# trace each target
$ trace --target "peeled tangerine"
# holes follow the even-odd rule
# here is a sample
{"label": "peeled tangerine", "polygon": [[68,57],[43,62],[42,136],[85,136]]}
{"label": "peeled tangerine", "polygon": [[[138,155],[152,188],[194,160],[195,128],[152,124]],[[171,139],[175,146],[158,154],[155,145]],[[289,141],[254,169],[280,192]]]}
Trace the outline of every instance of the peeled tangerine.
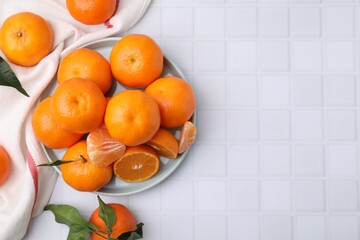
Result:
{"label": "peeled tangerine", "polygon": [[89,133],[89,134],[86,140],[87,142],[87,149],[90,160],[93,164],[102,167],[108,166],[121,157],[125,153],[126,146],[119,141],[111,137],[104,124],[97,129]]}
{"label": "peeled tangerine", "polygon": [[189,149],[190,147],[194,142],[196,137],[197,131],[197,130],[195,126],[192,122],[188,121],[183,125],[183,126],[180,133],[179,142],[179,153],[182,153]]}

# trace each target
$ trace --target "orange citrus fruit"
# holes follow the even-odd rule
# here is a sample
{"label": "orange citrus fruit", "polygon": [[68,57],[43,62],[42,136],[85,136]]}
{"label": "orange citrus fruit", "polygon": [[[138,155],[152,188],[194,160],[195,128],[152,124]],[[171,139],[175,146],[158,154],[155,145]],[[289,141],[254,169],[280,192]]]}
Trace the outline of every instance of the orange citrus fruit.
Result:
{"label": "orange citrus fruit", "polygon": [[161,49],[153,39],[145,35],[135,34],[129,34],[118,41],[113,48],[110,55],[110,63],[113,76],[120,83],[129,87],[142,88],[147,86],[161,75],[163,68],[163,54]]}
{"label": "orange citrus fruit", "polygon": [[51,98],[51,111],[55,119],[62,128],[68,131],[78,133],[86,133],[94,130],[102,124],[106,106],[106,100],[104,95],[98,86],[94,82],[78,78],[73,78],[65,82],[57,87]]}
{"label": "orange citrus fruit", "polygon": [[112,97],[107,106],[105,116],[105,124],[111,136],[128,146],[133,146],[145,143],[153,137],[159,128],[160,124],[160,114],[158,106],[152,98],[140,90],[125,90]]}
{"label": "orange citrus fruit", "polygon": [[68,149],[63,156],[61,160],[71,160],[75,162],[73,162],[61,165],[60,166],[61,173],[64,180],[68,185],[75,189],[79,191],[95,191],[106,185],[110,180],[112,176],[112,166],[102,167],[97,166],[91,163],[87,151],[87,145],[85,140],[83,140],[78,142],[69,148]]}
{"label": "orange citrus fruit", "polygon": [[[109,203],[107,205],[113,208],[115,212],[116,217],[116,221],[112,227],[110,237],[114,239],[118,237],[123,233],[136,230],[136,223],[135,218],[128,208],[120,204],[116,203]],[[95,232],[97,233],[91,232],[90,236],[92,240],[101,240],[108,239],[107,234],[102,233],[107,231],[107,227],[104,222],[99,216],[99,208],[97,208],[92,214],[89,221],[97,227],[100,230]],[[96,234],[102,235],[100,236]]]}
{"label": "orange citrus fruit", "polygon": [[1,27],[0,34],[1,49],[4,54],[12,63],[23,66],[34,66],[50,53],[53,45],[53,33],[49,24],[39,15],[29,12],[20,12],[9,17],[4,21]]}
{"label": "orange citrus fruit", "polygon": [[126,146],[117,140],[111,137],[108,131],[104,125],[103,125],[91,132],[90,132],[86,139],[87,145],[87,149],[89,156],[91,162],[95,165],[102,167],[109,165],[120,158],[125,152]]}
{"label": "orange citrus fruit", "polygon": [[196,106],[195,94],[191,86],[187,82],[182,79],[171,76],[158,79],[152,83],[145,89],[145,93],[149,95],[155,100],[159,107],[161,116],[161,126],[167,128],[171,128],[178,127],[182,125],[191,118]]}
{"label": "orange citrus fruit", "polygon": [[159,129],[152,139],[146,143],[148,145],[154,149],[160,155],[169,158],[173,159],[176,158],[179,150],[179,145],[177,140],[173,134],[167,130],[163,128],[159,128]]}
{"label": "orange citrus fruit", "polygon": [[71,146],[79,140],[83,136],[82,134],[74,133],[65,130],[61,128],[55,120],[51,112],[50,107],[51,101],[51,97],[47,97],[47,98],[40,102],[36,107],[33,113],[32,120],[32,125],[36,138],[46,146],[46,147],[54,149],[66,148]]}
{"label": "orange citrus fruit", "polygon": [[197,131],[197,130],[195,126],[192,122],[188,121],[183,125],[183,126],[180,133],[179,142],[179,153],[182,153],[189,149],[190,147],[194,142],[196,137]]}
{"label": "orange citrus fruit", "polygon": [[57,80],[59,84],[63,83],[67,80],[74,78],[81,78],[95,82],[99,86],[103,93],[107,92],[111,86],[112,80],[110,65],[108,62],[101,54],[94,50],[85,48],[81,48],[71,52],[63,58],[59,65],[57,76]]}
{"label": "orange citrus fruit", "polygon": [[159,170],[160,162],[159,158],[155,151],[151,148],[145,145],[138,145],[140,146],[128,147],[123,156],[118,160],[114,164],[114,172],[117,177],[122,180],[128,182],[137,182],[144,181],[150,178],[156,174]]}
{"label": "orange citrus fruit", "polygon": [[10,158],[8,154],[4,148],[5,147],[0,146],[0,182],[0,186],[5,183],[5,182],[9,176],[11,171],[11,163]]}
{"label": "orange citrus fruit", "polygon": [[80,22],[86,24],[90,25],[99,24],[103,23],[109,19],[113,16],[116,10],[117,4],[117,0],[105,0],[107,1],[99,0],[66,0],[66,5],[69,12],[71,16]]}

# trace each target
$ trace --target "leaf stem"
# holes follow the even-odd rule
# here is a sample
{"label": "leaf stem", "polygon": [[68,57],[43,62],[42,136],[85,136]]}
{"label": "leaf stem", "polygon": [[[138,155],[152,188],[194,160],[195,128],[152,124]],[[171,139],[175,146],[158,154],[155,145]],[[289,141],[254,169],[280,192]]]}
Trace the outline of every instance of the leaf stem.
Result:
{"label": "leaf stem", "polygon": [[82,155],[80,155],[81,158],[83,163],[86,163],[87,162],[86,158]]}

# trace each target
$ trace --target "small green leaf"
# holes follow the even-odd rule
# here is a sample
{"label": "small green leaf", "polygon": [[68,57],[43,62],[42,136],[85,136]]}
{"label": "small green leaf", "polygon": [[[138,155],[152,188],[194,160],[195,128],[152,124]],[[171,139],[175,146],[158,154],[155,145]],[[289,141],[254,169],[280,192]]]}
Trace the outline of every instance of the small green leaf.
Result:
{"label": "small green leaf", "polygon": [[53,162],[50,162],[42,164],[37,165],[37,167],[41,167],[46,166],[44,167],[54,166],[58,166],[63,164],[67,164],[69,163],[79,161],[77,160],[57,160]]}
{"label": "small green leaf", "polygon": [[98,196],[97,196],[99,203],[99,212],[98,216],[102,219],[107,227],[108,231],[109,236],[110,235],[112,230],[112,226],[113,226],[116,220],[116,215],[114,209],[103,202],[101,198]]}
{"label": "small green leaf", "polygon": [[67,225],[70,228],[68,237],[66,238],[69,240],[83,240],[86,235],[93,231],[98,230],[96,226],[91,223],[87,221],[82,217],[77,209],[71,206],[67,205],[61,205],[49,204],[43,209],[52,211],[55,217],[56,222]]}
{"label": "small green leaf", "polygon": [[16,88],[19,92],[28,97],[29,97],[28,93],[23,88],[20,82],[13,71],[12,70],[7,62],[1,57],[0,58],[0,85],[12,87]]}
{"label": "small green leaf", "polygon": [[144,224],[143,223],[139,223],[138,225],[137,223],[137,229],[135,231],[131,231],[121,234],[118,238],[118,240],[134,240],[143,238],[143,233],[142,228]]}

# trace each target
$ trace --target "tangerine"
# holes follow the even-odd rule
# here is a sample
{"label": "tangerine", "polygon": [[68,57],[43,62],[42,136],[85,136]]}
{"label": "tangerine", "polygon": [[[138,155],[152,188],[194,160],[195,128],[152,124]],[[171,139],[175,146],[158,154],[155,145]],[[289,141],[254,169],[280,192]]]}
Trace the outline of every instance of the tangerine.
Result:
{"label": "tangerine", "polygon": [[26,66],[26,67],[35,65],[51,52],[53,44],[53,32],[50,26],[45,19],[38,15],[30,12],[21,12],[8,17],[2,24],[0,31],[1,50],[10,62],[22,66]]}
{"label": "tangerine", "polygon": [[153,39],[148,36],[139,34],[129,34],[118,41],[113,48],[110,55],[110,63],[113,76],[119,83],[128,87],[139,88],[143,88],[147,86],[161,75],[163,68],[163,54],[161,49]]}
{"label": "tangerine", "polygon": [[122,157],[114,163],[114,172],[117,177],[122,180],[128,182],[137,182],[144,181],[150,178],[156,174],[159,170],[160,162],[159,158],[155,151],[151,148],[145,145],[139,145],[132,147],[127,147],[126,151]]}
{"label": "tangerine", "polygon": [[33,113],[32,120],[32,125],[36,138],[46,146],[46,147],[54,149],[66,148],[71,146],[79,140],[83,136],[82,134],[74,133],[65,130],[61,128],[55,120],[52,114],[50,109],[51,101],[51,97],[47,97],[47,98],[40,102],[35,109]]}
{"label": "tangerine", "polygon": [[3,146],[0,146],[0,182],[0,186],[3,185],[8,178],[10,174],[11,170],[11,163],[10,158],[7,152]]}
{"label": "tangerine", "polygon": [[71,16],[80,22],[89,25],[100,24],[105,22],[113,16],[116,10],[117,4],[117,0],[105,0],[107,1],[99,0],[66,0],[66,5],[69,12]]}
{"label": "tangerine", "polygon": [[[136,230],[136,223],[135,218],[128,208],[121,204],[115,203],[106,204],[115,210],[116,220],[112,228],[110,237],[114,239],[118,237],[123,233]],[[92,240],[99,240],[108,239],[108,236],[103,233],[108,231],[107,227],[105,223],[99,216],[99,208],[97,208],[92,214],[89,221],[97,227],[100,230],[95,232],[97,233],[91,232],[90,236]]]}
{"label": "tangerine", "polygon": [[112,78],[111,71],[109,62],[104,58],[101,54],[94,50],[85,48],[81,48],[73,51],[64,57],[60,63],[57,74],[57,80],[59,84],[63,83],[67,80],[74,78],[81,78],[95,82],[99,86],[103,93],[105,93],[111,88]]}
{"label": "tangerine", "polygon": [[87,151],[87,145],[85,140],[81,140],[69,148],[67,150],[63,156],[61,160],[74,161],[69,163],[60,165],[60,169],[64,180],[68,185],[75,189],[79,191],[95,191],[106,185],[111,179],[113,173],[111,165],[106,167],[100,167],[92,164],[89,158]]}
{"label": "tangerine", "polygon": [[177,140],[173,134],[169,131],[163,128],[159,128],[159,129],[152,139],[146,143],[148,145],[154,149],[161,156],[163,156],[172,159],[176,158],[178,154],[179,149],[179,145]]}
{"label": "tangerine", "polygon": [[85,133],[93,131],[102,124],[106,106],[106,99],[100,88],[94,82],[78,78],[74,78],[64,82],[64,83],[58,86],[51,98],[51,111],[55,119],[61,128],[71,132],[80,133]]}
{"label": "tangerine", "polygon": [[105,116],[105,124],[111,136],[127,146],[133,146],[142,144],[150,140],[155,134],[159,128],[160,124],[160,114],[159,109],[155,101],[141,90],[124,90],[111,98],[107,106]]}
{"label": "tangerine", "polygon": [[167,128],[173,128],[178,127],[182,125],[190,119],[195,110],[196,104],[195,95],[193,90],[191,86],[187,82],[182,79],[173,76],[169,76],[158,79],[152,83],[145,89],[145,93],[152,97],[158,105],[160,110],[161,120],[161,126]]}
{"label": "tangerine", "polygon": [[120,158],[125,152],[126,146],[117,140],[111,137],[104,124],[95,130],[89,133],[86,140],[87,144],[87,149],[89,156],[91,162],[95,165],[102,167],[109,165]]}

